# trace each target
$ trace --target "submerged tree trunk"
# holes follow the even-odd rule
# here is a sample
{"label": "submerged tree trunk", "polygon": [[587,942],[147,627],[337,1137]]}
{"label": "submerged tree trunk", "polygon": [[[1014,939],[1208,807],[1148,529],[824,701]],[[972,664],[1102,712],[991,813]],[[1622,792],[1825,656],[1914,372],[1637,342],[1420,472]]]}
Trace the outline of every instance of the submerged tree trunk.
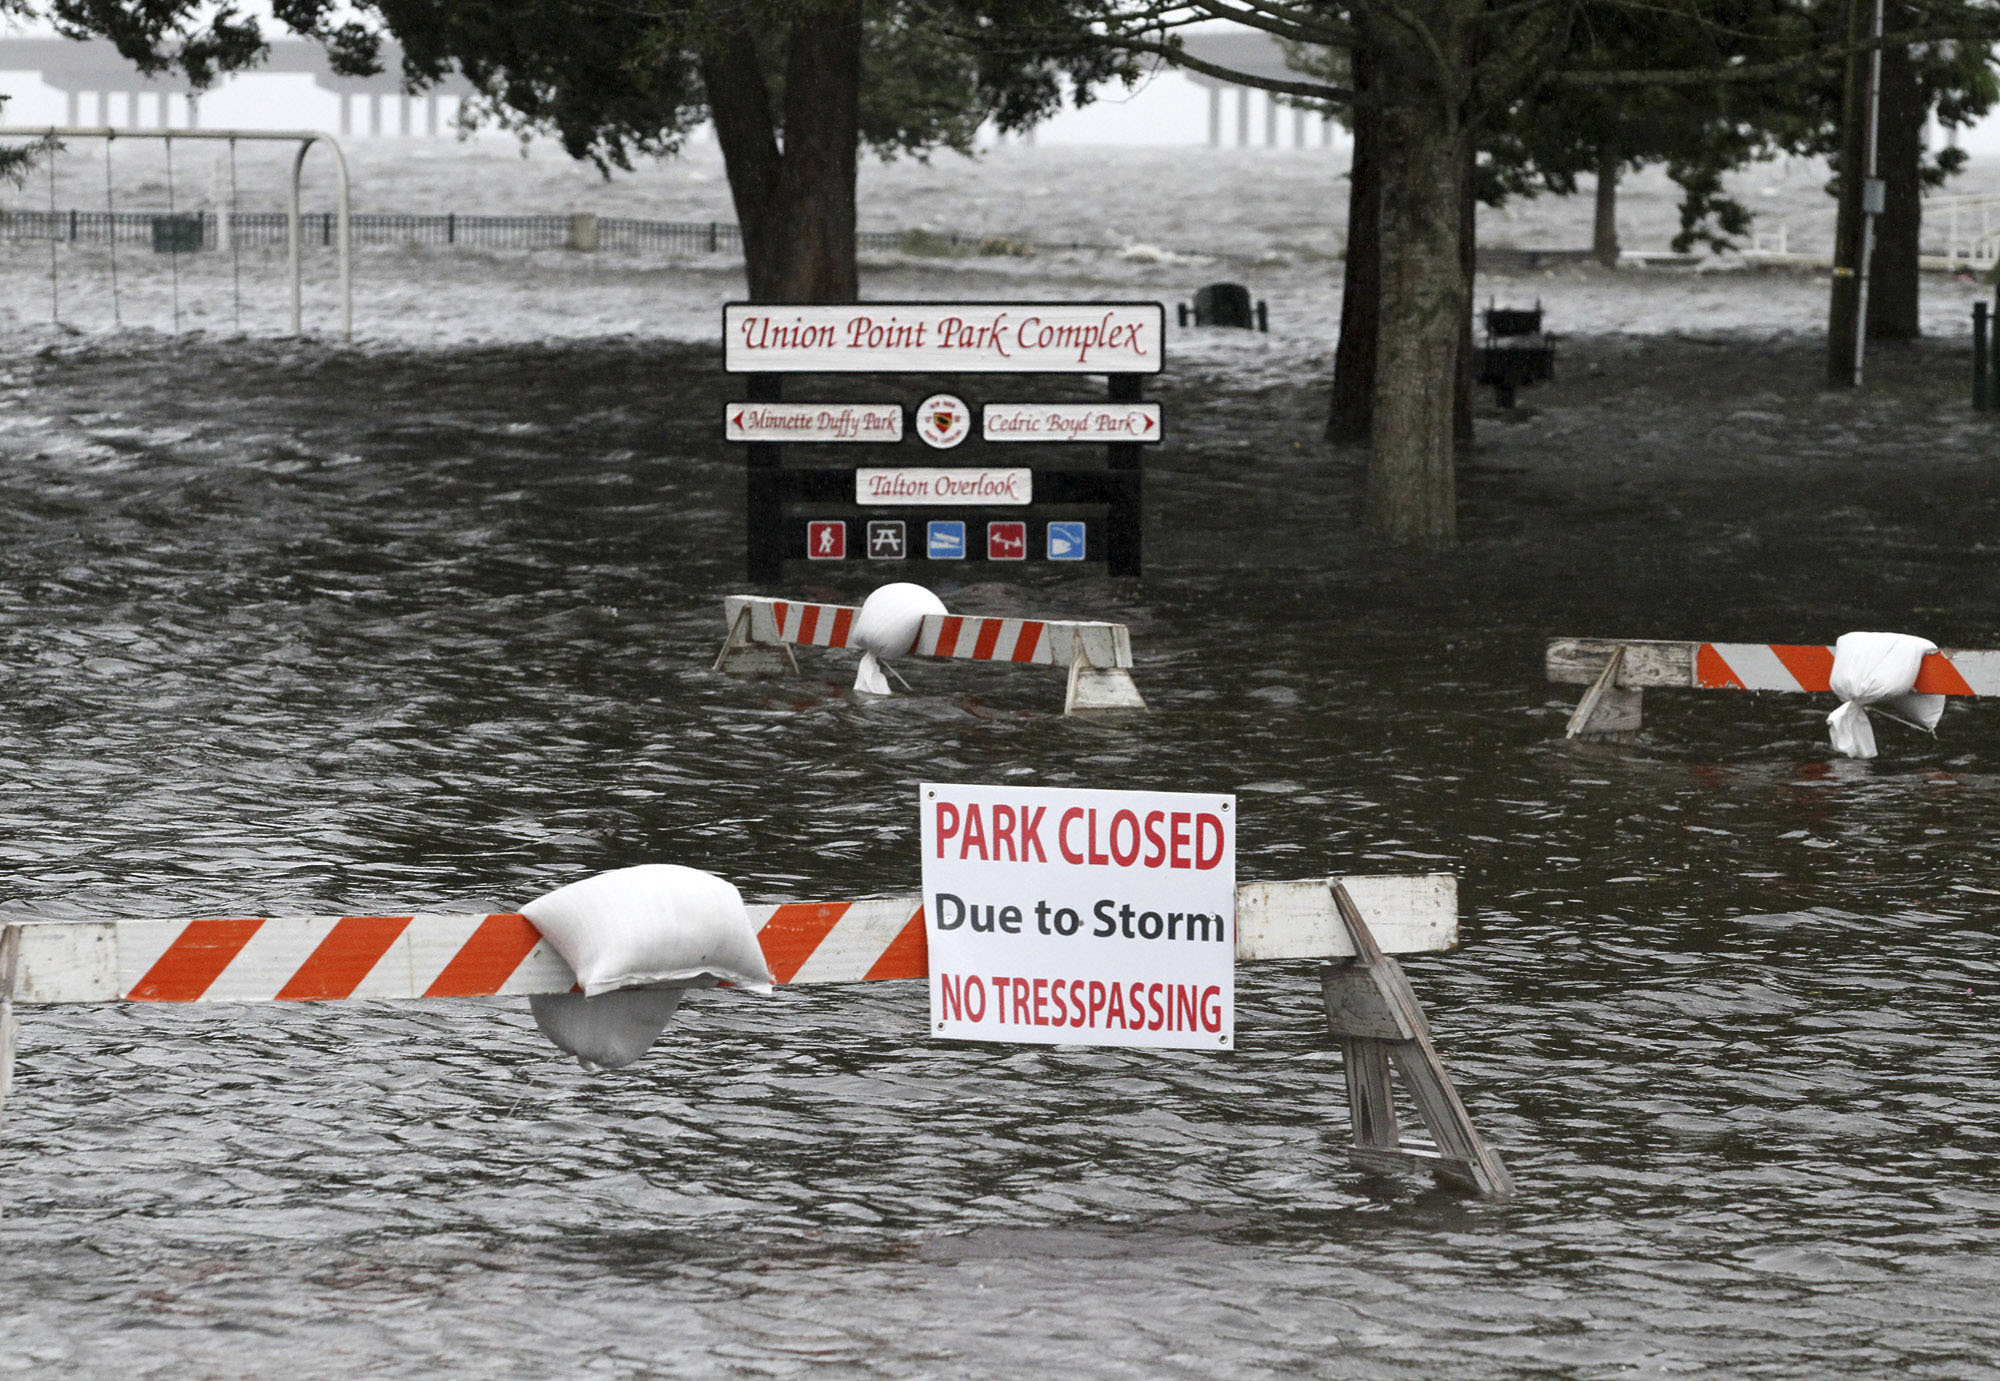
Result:
{"label": "submerged tree trunk", "polygon": [[791,23],[785,68],[782,146],[768,86],[752,34],[740,27],[701,56],[703,78],[743,237],[749,293],[754,302],[851,303],[858,295],[855,225],[862,26],[859,0],[831,10],[815,10]]}
{"label": "submerged tree trunk", "polygon": [[1352,108],[1353,143],[1340,327],[1334,363],[1332,403],[1326,428],[1326,440],[1343,444],[1364,443],[1370,438],[1374,399],[1380,287],[1380,109],[1374,104],[1373,65],[1365,44],[1357,43],[1352,51],[1352,77],[1355,96]]}
{"label": "submerged tree trunk", "polygon": [[1907,48],[1883,49],[1879,137],[1878,171],[1885,184],[1884,212],[1877,217],[1875,244],[1871,259],[1866,329],[1869,339],[1912,340],[1920,336],[1919,307],[1923,129],[1929,110]]}
{"label": "submerged tree trunk", "polygon": [[1614,150],[1607,147],[1599,151],[1596,180],[1592,254],[1604,268],[1614,269],[1618,266],[1620,251],[1616,221],[1617,190],[1621,161]]}
{"label": "submerged tree trunk", "polygon": [[1460,200],[1459,266],[1463,280],[1465,308],[1460,315],[1453,403],[1453,435],[1455,450],[1461,454],[1469,452],[1474,440],[1474,394],[1476,386],[1476,349],[1473,330],[1474,294],[1476,275],[1476,149],[1470,138],[1462,141]]}
{"label": "submerged tree trunk", "polygon": [[1456,540],[1454,421],[1460,341],[1471,307],[1461,254],[1461,221],[1467,129],[1463,94],[1465,42],[1470,15],[1464,0],[1413,0],[1407,16],[1424,29],[1420,39],[1400,24],[1373,35],[1382,112],[1381,301],[1369,503],[1371,527],[1379,537],[1395,542],[1442,548]]}

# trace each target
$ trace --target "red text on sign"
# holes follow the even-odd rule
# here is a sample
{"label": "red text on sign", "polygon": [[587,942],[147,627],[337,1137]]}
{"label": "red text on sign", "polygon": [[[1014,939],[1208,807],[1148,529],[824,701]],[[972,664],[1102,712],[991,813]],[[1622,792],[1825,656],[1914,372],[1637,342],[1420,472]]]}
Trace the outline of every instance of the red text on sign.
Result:
{"label": "red text on sign", "polygon": [[939,1016],[944,1020],[981,1024],[1132,1031],[1221,1032],[1223,1019],[1220,987],[1213,985],[1032,978],[939,973]]}

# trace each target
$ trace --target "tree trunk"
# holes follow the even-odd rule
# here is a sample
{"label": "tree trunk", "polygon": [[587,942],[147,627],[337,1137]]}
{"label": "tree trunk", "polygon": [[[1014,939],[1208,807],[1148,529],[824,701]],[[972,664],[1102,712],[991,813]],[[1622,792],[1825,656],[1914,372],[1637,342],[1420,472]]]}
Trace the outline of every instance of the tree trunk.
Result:
{"label": "tree trunk", "polygon": [[1332,402],[1326,429],[1327,441],[1343,444],[1365,443],[1370,438],[1373,409],[1381,279],[1379,232],[1381,200],[1380,113],[1373,96],[1373,64],[1365,44],[1357,43],[1352,50],[1352,75],[1355,97],[1352,109],[1353,143],[1340,327],[1334,365]]}
{"label": "tree trunk", "polygon": [[1869,339],[1913,340],[1920,336],[1919,301],[1923,130],[1929,111],[1907,48],[1883,49],[1878,168],[1885,183],[1885,210],[1876,219],[1876,238],[1871,260],[1866,328]]}
{"label": "tree trunk", "polygon": [[1465,35],[1470,22],[1462,0],[1412,0],[1408,16],[1425,27],[1427,41],[1419,41],[1401,24],[1373,34],[1382,111],[1381,300],[1369,502],[1371,528],[1385,540],[1437,548],[1455,541],[1454,410],[1461,333],[1469,318],[1470,302],[1461,254],[1461,220],[1467,129],[1463,91]]}
{"label": "tree trunk", "polygon": [[1616,222],[1617,190],[1621,161],[1615,151],[1607,147],[1599,151],[1596,181],[1592,253],[1604,268],[1617,269],[1620,254]]}
{"label": "tree trunk", "polygon": [[1459,266],[1463,279],[1465,308],[1460,314],[1453,402],[1453,435],[1455,451],[1461,455],[1470,451],[1474,440],[1474,396],[1476,385],[1476,359],[1473,326],[1473,295],[1476,277],[1476,149],[1470,139],[1462,141],[1463,153],[1460,172]]}
{"label": "tree trunk", "polygon": [[859,0],[834,9],[818,10],[793,20],[787,46],[782,150],[765,77],[751,33],[740,27],[702,56],[703,78],[743,237],[749,294],[757,302],[839,303],[858,297],[855,227],[862,33]]}

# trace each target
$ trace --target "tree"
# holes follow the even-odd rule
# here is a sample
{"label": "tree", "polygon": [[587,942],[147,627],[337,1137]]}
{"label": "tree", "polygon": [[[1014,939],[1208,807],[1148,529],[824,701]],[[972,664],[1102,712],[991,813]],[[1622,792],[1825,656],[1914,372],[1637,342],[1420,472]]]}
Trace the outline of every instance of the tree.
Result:
{"label": "tree", "polygon": [[[1107,26],[1103,40],[1226,80],[1350,108],[1358,133],[1372,107],[1379,131],[1381,284],[1371,401],[1370,520],[1377,535],[1429,547],[1448,544],[1456,533],[1453,452],[1461,393],[1453,384],[1470,320],[1470,199],[1508,171],[1505,159],[1471,160],[1522,107],[1563,95],[1595,94],[1629,117],[1634,97],[1654,100],[1642,126],[1668,113],[1668,169],[1684,187],[1680,243],[1724,243],[1748,227],[1748,211],[1723,194],[1722,173],[1760,147],[1784,147],[1786,125],[1769,93],[1793,91],[1865,46],[1823,31],[1819,16],[1791,0],[1160,0],[1131,0]],[[1376,89],[1369,97],[1344,83],[1263,77],[1196,58],[1176,36],[1180,26],[1224,17],[1292,43],[1365,53]],[[1963,43],[2000,36],[1993,13],[1963,0],[1935,0],[1948,24],[1931,15],[1932,34]],[[1564,170],[1559,157],[1545,167],[1572,181],[1578,170],[1616,168],[1638,159],[1615,127],[1608,136],[1570,150],[1591,157]],[[1329,433],[1352,435],[1355,410],[1343,379],[1352,356],[1342,350]],[[1350,251],[1368,207],[1350,197]]]}
{"label": "tree", "polygon": [[[553,134],[573,157],[593,160],[608,176],[638,156],[671,154],[703,119],[714,120],[742,230],[750,295],[757,300],[842,301],[856,297],[855,171],[862,146],[888,156],[947,148],[970,153],[975,132],[989,118],[1005,130],[1025,129],[1069,97],[1083,104],[1097,83],[1136,73],[1115,51],[1078,42],[1089,23],[1089,8],[1058,0],[638,0],[615,6],[583,0],[357,0],[358,19],[328,0],[282,0],[273,11],[286,28],[327,44],[337,70],[363,75],[378,70],[383,31],[400,42],[407,82],[417,90],[456,67],[477,87],[485,115],[518,132]],[[146,71],[180,66],[198,86],[223,72],[254,66],[265,50],[259,24],[222,0],[49,0],[48,14],[67,35],[107,37]],[[1024,29],[1057,41],[1057,51],[1021,41]]]}

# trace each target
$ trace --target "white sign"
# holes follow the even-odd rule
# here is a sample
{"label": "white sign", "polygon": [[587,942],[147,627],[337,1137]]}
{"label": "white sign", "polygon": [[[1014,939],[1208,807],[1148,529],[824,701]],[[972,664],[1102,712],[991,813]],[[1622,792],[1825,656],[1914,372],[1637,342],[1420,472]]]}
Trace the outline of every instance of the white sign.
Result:
{"label": "white sign", "polygon": [[933,1034],[949,1039],[1228,1050],[1233,1045],[1236,826],[1233,795],[926,784],[920,788],[922,866]]}
{"label": "white sign", "polygon": [[987,403],[982,411],[982,437],[987,442],[1124,442],[1155,443],[1161,439],[1161,409],[1159,403]]}
{"label": "white sign", "polygon": [[737,402],[725,407],[725,440],[733,442],[898,442],[903,438],[904,414],[900,404],[786,403],[759,403]]}
{"label": "white sign", "polygon": [[918,436],[927,444],[938,449],[951,449],[965,440],[971,430],[971,411],[962,400],[951,394],[936,394],[924,400],[916,410]]}
{"label": "white sign", "polygon": [[836,306],[783,306],[732,302],[724,308],[725,369],[729,372],[1158,373],[1163,367],[1165,308],[1157,302],[1054,303],[967,303],[887,302]]}
{"label": "white sign", "polygon": [[855,502],[859,505],[1026,505],[1033,502],[1032,469],[965,467],[939,468],[904,467],[900,468],[858,468],[855,472]]}

